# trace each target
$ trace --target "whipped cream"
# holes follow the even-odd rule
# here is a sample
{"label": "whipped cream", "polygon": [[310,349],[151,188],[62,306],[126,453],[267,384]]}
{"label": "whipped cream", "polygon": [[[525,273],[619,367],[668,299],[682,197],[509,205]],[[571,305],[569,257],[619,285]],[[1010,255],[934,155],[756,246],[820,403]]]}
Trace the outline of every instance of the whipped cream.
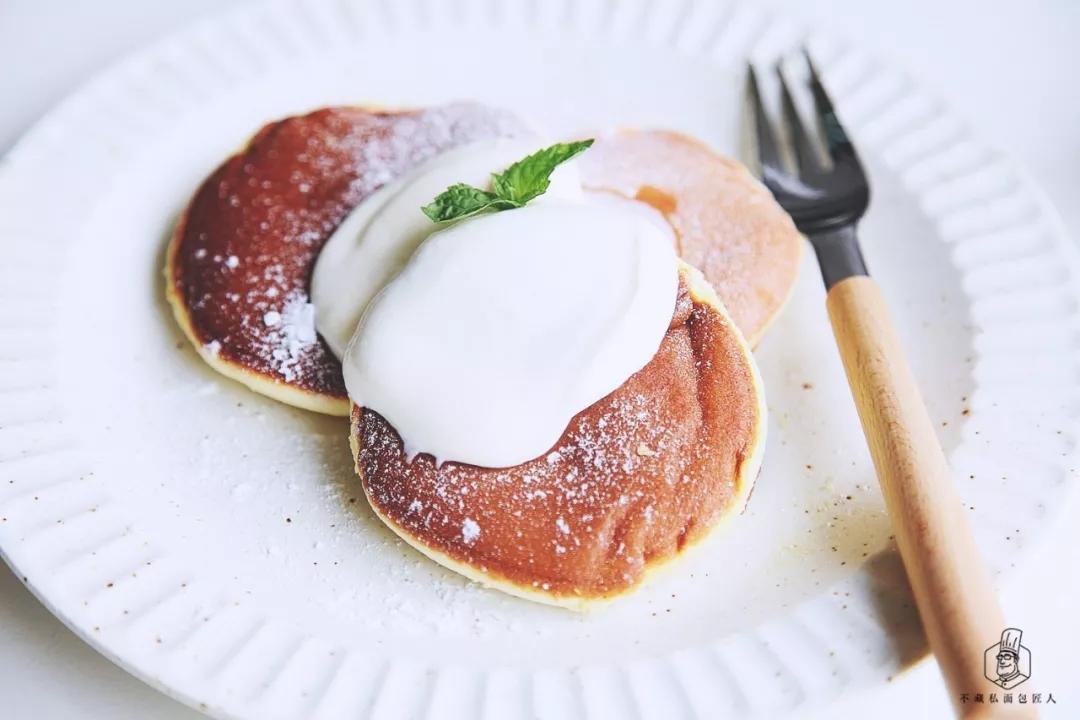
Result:
{"label": "whipped cream", "polygon": [[[539,148],[538,140],[498,139],[461,146],[436,156],[408,175],[379,189],[349,214],[321,250],[312,277],[311,296],[315,309],[316,328],[336,356],[341,360],[366,307],[378,292],[403,268],[420,244],[440,228],[419,210],[452,184],[465,183],[480,187],[489,187],[490,173],[499,171]],[[547,192],[534,203],[557,199],[581,200],[582,190],[575,163],[566,163],[555,169]]]}
{"label": "whipped cream", "polygon": [[382,414],[400,434],[410,458],[421,451],[432,454],[438,462],[449,460],[490,467],[512,466],[545,454],[558,440],[573,416],[620,386],[653,358],[671,322],[678,286],[678,268],[671,231],[661,219],[638,203],[582,194],[572,162],[559,167],[548,192],[525,207],[471,218],[440,229],[418,209],[455,181],[487,187],[489,174],[536,150],[536,143],[504,142],[465,147],[439,157],[357,208],[328,243],[316,267],[312,290],[318,330],[342,358],[346,386],[353,402]]}

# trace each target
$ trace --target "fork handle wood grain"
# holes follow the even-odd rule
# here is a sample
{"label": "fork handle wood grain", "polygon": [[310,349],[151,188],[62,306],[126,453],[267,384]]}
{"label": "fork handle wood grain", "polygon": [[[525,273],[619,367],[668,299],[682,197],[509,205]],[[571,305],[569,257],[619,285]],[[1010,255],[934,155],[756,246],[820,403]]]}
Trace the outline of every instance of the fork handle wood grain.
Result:
{"label": "fork handle wood grain", "polygon": [[827,309],[894,530],[896,540],[924,627],[959,716],[966,718],[1030,718],[1038,716],[1031,706],[974,703],[975,693],[1004,692],[984,677],[983,652],[998,641],[1005,624],[988,571],[976,545],[964,507],[951,478],[948,464],[892,323],[881,290],[869,276],[855,276],[836,283],[827,294]]}

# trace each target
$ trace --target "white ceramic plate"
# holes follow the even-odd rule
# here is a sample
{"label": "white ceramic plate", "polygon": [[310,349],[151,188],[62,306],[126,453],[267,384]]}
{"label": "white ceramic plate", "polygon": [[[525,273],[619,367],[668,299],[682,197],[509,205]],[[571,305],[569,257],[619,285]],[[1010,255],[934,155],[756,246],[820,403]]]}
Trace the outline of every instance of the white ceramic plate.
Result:
{"label": "white ceramic plate", "polygon": [[192,28],[113,68],[58,107],[13,150],[0,172],[0,542],[6,560],[50,609],[97,649],[157,687],[218,717],[257,718],[676,718],[774,714],[892,674],[926,652],[823,310],[823,292],[810,253],[792,303],[757,352],[769,397],[772,427],[763,471],[747,514],[635,596],[587,617],[530,604],[470,585],[403,546],[370,514],[351,470],[344,421],[284,408],[210,372],[183,339],[162,300],[162,245],[174,217],[203,176],[266,120],[329,103],[425,104],[471,97],[522,111],[557,132],[616,124],[680,128],[735,153],[743,66],[748,56],[765,63],[807,41],[873,174],[874,203],[861,231],[869,264],[886,291],[986,555],[1005,571],[1058,505],[1068,485],[1080,411],[1077,377],[1080,324],[1077,260],[1043,199],[1009,162],[984,149],[940,104],[923,96],[909,80],[852,49],[752,8],[708,2],[359,2],[249,6]]}

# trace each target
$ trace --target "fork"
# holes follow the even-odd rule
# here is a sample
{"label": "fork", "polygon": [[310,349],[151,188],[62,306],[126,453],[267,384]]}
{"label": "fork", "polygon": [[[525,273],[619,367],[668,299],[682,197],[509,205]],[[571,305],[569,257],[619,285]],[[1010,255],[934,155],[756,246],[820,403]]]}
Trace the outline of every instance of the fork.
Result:
{"label": "fork", "polygon": [[804,50],[818,126],[811,131],[801,120],[781,66],[777,65],[783,118],[796,167],[789,168],[765,110],[753,65],[748,66],[747,93],[752,110],[763,182],[813,246],[827,291],[827,310],[922,623],[959,717],[1034,717],[1034,712],[1023,707],[973,703],[975,695],[1001,691],[984,674],[984,650],[995,644],[1006,624],[941,448],[878,285],[870,278],[857,237],[857,225],[871,201],[869,183],[854,147],[839,120],[810,55]]}

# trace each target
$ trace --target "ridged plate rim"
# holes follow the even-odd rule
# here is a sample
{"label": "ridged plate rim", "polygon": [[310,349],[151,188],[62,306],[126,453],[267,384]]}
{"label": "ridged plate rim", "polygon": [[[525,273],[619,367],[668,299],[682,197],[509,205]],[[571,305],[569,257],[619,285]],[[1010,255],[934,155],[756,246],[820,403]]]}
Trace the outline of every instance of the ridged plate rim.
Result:
{"label": "ridged plate rim", "polygon": [[[1042,377],[995,376],[1017,360],[1009,338],[1027,319],[989,320],[1001,300],[1043,302],[1043,296],[1061,295],[1056,323],[1080,329],[1080,261],[1053,209],[1022,170],[985,146],[941,103],[921,92],[915,83],[845,45],[754,5],[691,0],[669,3],[564,0],[553,10],[535,0],[475,0],[454,6],[458,20],[493,27],[553,24],[559,30],[589,34],[600,27],[702,57],[771,59],[777,51],[810,44],[861,147],[897,171],[951,247],[979,332],[973,373],[979,384],[972,402],[987,410],[979,426],[966,427],[952,461],[960,466],[966,453],[978,453],[987,435],[1007,423],[1018,387],[1052,395],[1055,402],[1026,411],[1052,410],[1061,399]],[[122,168],[137,142],[170,112],[170,99],[204,100],[274,70],[294,55],[329,53],[372,32],[401,32],[451,12],[434,0],[321,0],[314,2],[283,1],[241,7],[191,26],[112,66],[57,106],[26,135],[0,164],[0,242],[11,262],[0,276],[0,297],[17,310],[0,316],[0,360],[18,368],[43,362],[39,380],[19,386],[0,374],[0,396],[30,395],[42,409],[40,415],[15,417],[0,408],[0,513],[32,494],[69,487],[81,468],[78,448],[39,439],[63,431],[62,405],[48,376],[48,344],[34,345],[57,310],[48,294],[50,262],[63,262],[64,243],[92,207],[95,187]],[[50,565],[0,523],[0,554],[42,602],[83,639],[121,666],[178,699],[218,717],[252,717],[284,688],[296,688],[300,667],[318,666],[305,701],[281,712],[282,717],[392,717],[403,711],[418,717],[708,717],[720,707],[744,717],[787,710],[896,670],[897,657],[859,668],[859,658],[830,658],[813,628],[822,623],[853,623],[828,593],[753,631],[631,664],[578,667],[568,665],[535,672],[424,665],[336,645],[331,638],[292,636],[279,618],[233,618],[235,628],[245,623],[229,663],[260,638],[289,638],[258,692],[239,698],[226,686],[197,683],[170,663],[170,655],[142,655],[118,636],[103,638],[42,575]],[[1025,509],[1034,518],[1045,518],[1071,485],[1080,411],[1075,402],[1060,418],[1065,429],[1060,458],[1040,458],[1049,479],[1039,490],[1041,505]],[[110,517],[107,496],[88,513],[56,497],[52,510],[102,547],[126,541],[121,518]],[[71,193],[67,211],[43,215],[33,188],[40,182],[56,183]],[[1073,333],[1055,357],[1080,368],[1080,332]],[[65,128],[82,126],[88,142],[73,166]],[[791,658],[820,660],[835,672],[832,682],[813,675]],[[1041,287],[1024,286],[1028,264],[1057,270]],[[173,75],[168,93],[145,85],[146,73],[164,69]],[[1036,249],[1018,256],[1005,240],[1014,235],[1032,238]],[[246,65],[224,55],[222,38],[246,56]],[[1005,544],[995,556],[999,566],[1015,557],[1015,547]],[[344,680],[359,673],[371,680],[358,690]],[[6,288],[16,273],[35,287]],[[147,616],[174,600],[165,592]],[[852,632],[881,632],[870,617],[868,626]],[[88,120],[94,116],[117,122],[107,127]],[[124,116],[115,112],[117,106],[140,109]],[[997,522],[1000,518],[982,515],[975,522]],[[406,688],[420,699],[403,701]],[[152,559],[167,568],[169,557]]]}

